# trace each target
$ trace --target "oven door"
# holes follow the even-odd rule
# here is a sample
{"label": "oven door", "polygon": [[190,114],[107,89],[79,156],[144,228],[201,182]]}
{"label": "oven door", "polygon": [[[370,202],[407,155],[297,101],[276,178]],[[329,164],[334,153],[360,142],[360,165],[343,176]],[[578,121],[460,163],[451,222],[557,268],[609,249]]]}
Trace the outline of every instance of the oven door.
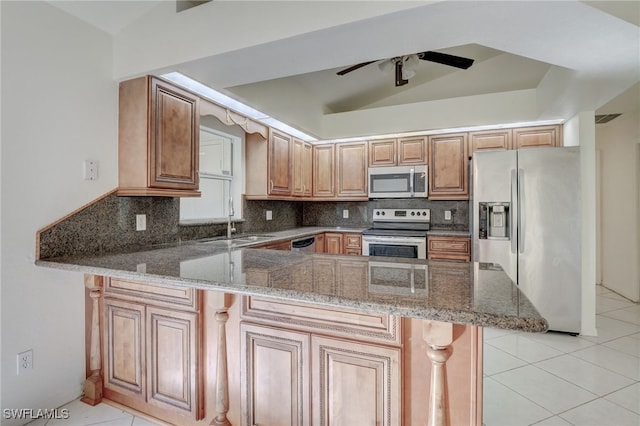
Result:
{"label": "oven door", "polygon": [[422,259],[426,259],[426,238],[418,237],[401,237],[375,236],[365,235],[362,240],[362,256],[374,256],[397,257]]}

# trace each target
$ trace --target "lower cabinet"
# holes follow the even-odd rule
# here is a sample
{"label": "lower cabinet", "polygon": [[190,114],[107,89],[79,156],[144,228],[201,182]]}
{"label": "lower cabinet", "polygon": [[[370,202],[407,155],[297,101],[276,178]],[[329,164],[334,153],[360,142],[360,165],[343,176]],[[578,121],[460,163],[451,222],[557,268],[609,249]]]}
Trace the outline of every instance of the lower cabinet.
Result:
{"label": "lower cabinet", "polygon": [[311,381],[313,414],[312,425],[340,424],[345,425],[401,425],[400,395],[401,391],[400,370],[401,349],[319,336],[311,336]]}
{"label": "lower cabinet", "polygon": [[469,262],[471,258],[471,239],[468,237],[444,236],[428,236],[427,240],[428,246],[428,250],[427,255],[428,259],[452,260]]}
{"label": "lower cabinet", "polygon": [[329,254],[339,254],[356,255],[360,256],[362,253],[362,236],[358,233],[346,233],[326,232],[324,240],[325,252]]}
{"label": "lower cabinet", "polygon": [[400,370],[401,350],[397,348],[280,329],[262,325],[242,323],[241,328],[242,356],[241,381],[243,425],[326,425],[333,424],[354,425],[358,424],[391,425],[401,424],[400,396],[401,390]]}
{"label": "lower cabinet", "polygon": [[155,416],[184,416],[197,421],[204,416],[203,395],[203,377],[202,370],[200,313],[196,311],[185,311],[183,306],[171,307],[170,303],[165,301],[162,306],[153,305],[151,301],[140,297],[135,302],[132,294],[124,294],[122,299],[108,293],[104,300],[104,392],[106,397],[122,404],[135,407]]}

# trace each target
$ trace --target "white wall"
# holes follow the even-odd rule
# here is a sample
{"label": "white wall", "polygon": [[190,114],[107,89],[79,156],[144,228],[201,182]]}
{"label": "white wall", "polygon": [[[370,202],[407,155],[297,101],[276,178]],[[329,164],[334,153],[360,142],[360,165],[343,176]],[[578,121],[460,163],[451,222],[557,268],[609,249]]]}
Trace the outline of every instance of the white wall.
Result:
{"label": "white wall", "polygon": [[580,155],[581,215],[582,222],[581,243],[581,263],[582,285],[581,292],[582,304],[581,335],[597,335],[596,324],[596,305],[595,286],[597,282],[596,273],[596,235],[597,231],[596,196],[596,160],[594,111],[586,111],[578,114],[567,121],[564,126],[563,143],[567,146],[580,146]]}
{"label": "white wall", "polygon": [[[58,271],[34,266],[36,231],[117,186],[117,85],[112,78],[112,42],[109,36],[44,3],[1,1],[2,60],[1,219],[2,280],[1,311],[2,408],[55,408],[81,395],[85,370],[84,359],[84,294],[82,274]],[[34,370],[20,376],[16,375],[16,354],[32,348],[34,356]],[[86,158],[99,160],[99,180],[91,182],[83,180],[83,162]],[[22,424],[26,421],[7,421],[2,424]]]}
{"label": "white wall", "polygon": [[640,301],[640,209],[640,110],[633,113],[627,113],[606,124],[596,126],[596,138],[598,148],[601,152],[601,197],[602,281],[603,285],[634,301]]}

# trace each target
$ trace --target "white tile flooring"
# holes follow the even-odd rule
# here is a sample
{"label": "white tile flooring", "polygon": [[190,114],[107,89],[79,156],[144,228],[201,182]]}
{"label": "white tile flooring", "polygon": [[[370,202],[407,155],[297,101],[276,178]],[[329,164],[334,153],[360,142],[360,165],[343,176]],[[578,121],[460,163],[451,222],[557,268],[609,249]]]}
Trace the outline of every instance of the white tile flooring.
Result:
{"label": "white tile flooring", "polygon": [[[484,358],[484,425],[489,426],[512,426],[529,425],[552,426],[565,425],[588,426],[640,426],[640,304],[635,304],[600,286],[597,289],[597,321],[598,337],[572,336],[556,333],[534,334],[492,329],[485,329]],[[103,403],[95,407],[91,407],[76,400],[65,406],[69,410],[70,418],[66,420],[39,420],[32,422],[29,426],[151,426],[156,424]]]}
{"label": "white tile flooring", "polygon": [[598,337],[572,336],[556,333],[534,334],[492,329],[485,329],[484,340],[484,424],[488,426],[549,425],[640,426],[640,306],[598,285],[596,309]]}

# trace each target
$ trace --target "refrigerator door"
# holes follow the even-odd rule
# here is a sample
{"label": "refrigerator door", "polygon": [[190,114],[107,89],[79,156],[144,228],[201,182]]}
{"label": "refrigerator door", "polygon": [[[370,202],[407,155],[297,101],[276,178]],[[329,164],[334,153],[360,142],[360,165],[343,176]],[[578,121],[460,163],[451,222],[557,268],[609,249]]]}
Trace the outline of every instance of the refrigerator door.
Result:
{"label": "refrigerator door", "polygon": [[[472,211],[473,223],[472,227],[474,247],[472,251],[474,261],[496,263],[500,265],[513,281],[517,283],[517,230],[515,226],[517,215],[517,184],[515,180],[517,168],[517,151],[481,151],[473,153],[472,166],[472,193],[473,200]],[[489,235],[483,236],[480,225],[481,216],[480,211],[482,205],[490,205],[496,203],[507,203],[510,207],[509,216],[507,220],[509,229],[508,238],[493,238]],[[492,218],[484,218],[488,221]]]}
{"label": "refrigerator door", "polygon": [[534,148],[518,151],[519,201],[518,285],[549,323],[549,330],[579,333],[581,324],[581,211],[579,147],[566,148]]}

